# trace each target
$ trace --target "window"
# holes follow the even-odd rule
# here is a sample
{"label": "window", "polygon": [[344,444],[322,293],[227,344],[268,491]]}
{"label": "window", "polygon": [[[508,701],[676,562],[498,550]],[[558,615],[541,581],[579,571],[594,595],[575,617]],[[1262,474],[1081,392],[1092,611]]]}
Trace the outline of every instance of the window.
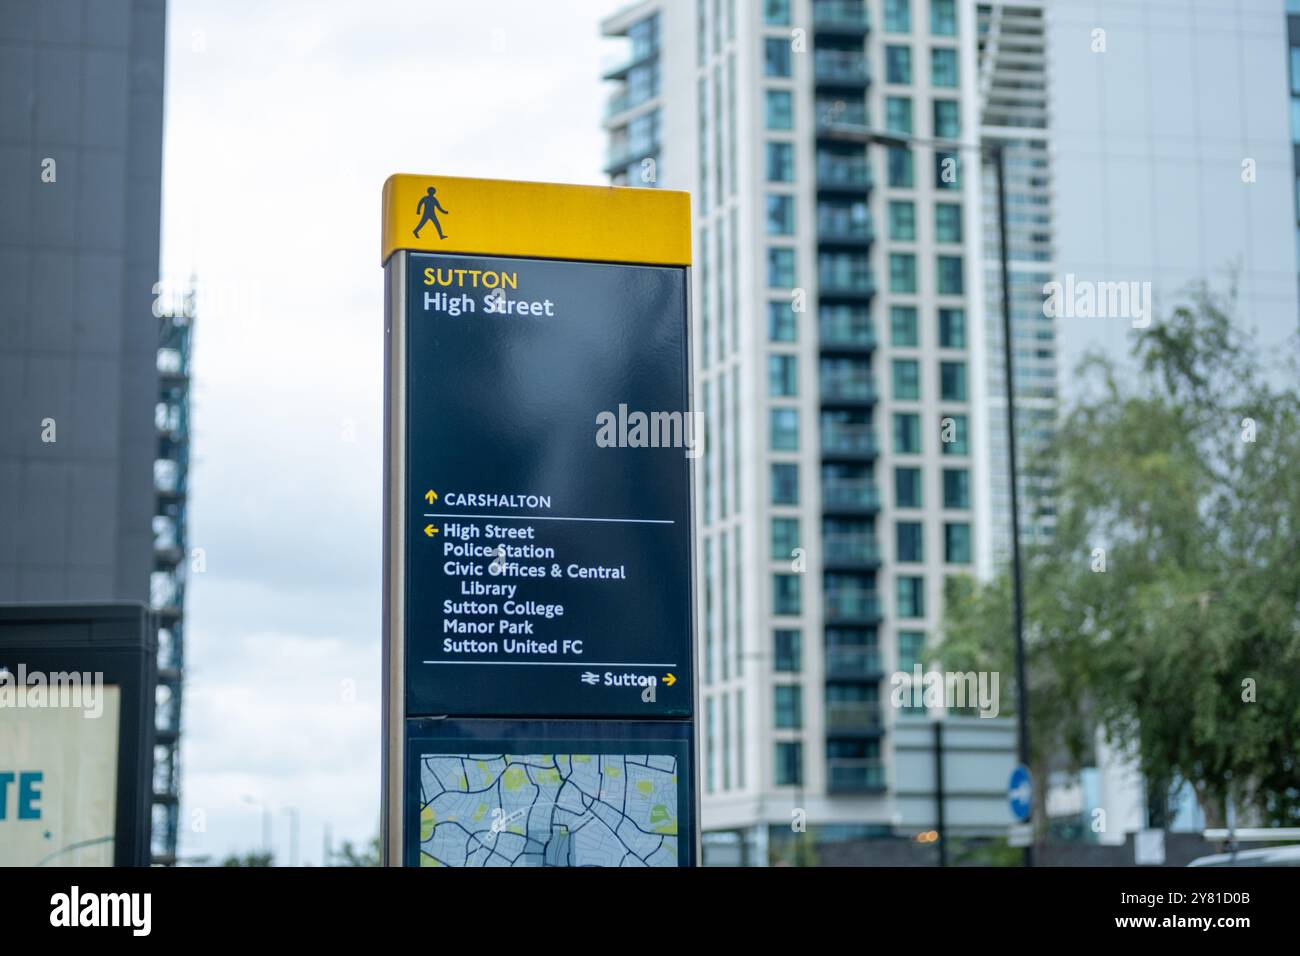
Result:
{"label": "window", "polygon": [[961,361],[941,361],[939,365],[940,385],[940,398],[944,401],[967,401],[967,386],[966,363]]}
{"label": "window", "polygon": [[802,744],[798,742],[787,742],[783,741],[775,743],[775,785],[780,786],[798,786],[802,784]]}
{"label": "window", "polygon": [[764,0],[764,22],[769,25],[790,25],[790,0]]}
{"label": "window", "polygon": [[931,53],[931,85],[940,88],[954,88],[958,86],[958,65],[957,50],[952,48],[932,48]]}
{"label": "window", "polygon": [[[918,631],[898,631],[898,670],[911,675],[917,665],[924,667],[923,657],[925,644],[925,633]],[[904,692],[905,711],[920,712],[925,711],[924,704],[914,704],[913,692],[909,686]]]}
{"label": "window", "polygon": [[921,469],[913,467],[900,467],[895,469],[894,477],[895,481],[895,502],[897,508],[922,508],[922,492]]}
{"label": "window", "polygon": [[917,576],[900,576],[896,583],[896,613],[899,618],[921,618],[925,616],[924,578]]}
{"label": "window", "polygon": [[959,190],[960,160],[956,153],[936,150],[934,154],[935,170],[935,189]]}
{"label": "window", "polygon": [[919,415],[912,413],[894,413],[893,418],[893,430],[894,452],[898,454],[921,454],[920,426]]}
{"label": "window", "polygon": [[793,550],[799,547],[799,520],[795,518],[773,518],[771,526],[771,559],[781,561],[791,560]]}
{"label": "window", "polygon": [[801,611],[800,588],[800,576],[795,574],[773,574],[773,614],[778,615],[798,615]]}
{"label": "window", "polygon": [[916,308],[911,306],[891,306],[890,313],[891,344],[896,347],[916,347],[918,343],[918,325]]}
{"label": "window", "polygon": [[944,99],[933,101],[933,130],[936,138],[954,140],[960,138],[960,127],[959,106],[957,101]]}
{"label": "window", "polygon": [[945,455],[968,455],[968,420],[966,415],[946,415],[941,421],[941,452]]}
{"label": "window", "polygon": [[795,208],[794,197],[787,195],[768,194],[766,198],[766,231],[768,235],[783,236],[793,235],[795,228]]}
{"label": "window", "polygon": [[945,523],[944,527],[945,537],[945,562],[955,564],[971,564],[971,524],[964,523]]}
{"label": "window", "polygon": [[891,132],[906,134],[911,134],[913,130],[912,117],[912,102],[910,97],[890,96],[886,98],[886,129]]}
{"label": "window", "polygon": [[771,490],[771,503],[775,505],[797,505],[799,501],[798,486],[798,465],[793,463],[773,463],[770,470]]}
{"label": "window", "polygon": [[892,391],[894,400],[911,401],[920,401],[919,361],[909,359],[894,359],[892,363]]}
{"label": "window", "polygon": [[798,729],[802,727],[801,712],[801,687],[797,685],[775,685],[774,694],[775,727],[779,729]]}
{"label": "window", "polygon": [[917,664],[924,666],[923,658],[925,643],[925,632],[913,631],[898,631],[898,655],[899,669],[903,671],[912,671]]}
{"label": "window", "polygon": [[791,45],[788,39],[781,38],[765,38],[764,43],[764,72],[767,77],[788,77],[792,76],[791,61]]}
{"label": "window", "polygon": [[765,90],[765,127],[770,130],[789,130],[793,128],[793,100],[792,93],[787,90]]}
{"label": "window", "polygon": [[791,288],[796,285],[795,270],[795,253],[793,249],[788,248],[770,247],[767,253],[767,275],[769,287],[778,288]]}
{"label": "window", "polygon": [[912,188],[914,184],[914,171],[912,151],[906,147],[890,146],[888,150],[888,186],[895,188]]}
{"label": "window", "polygon": [[915,206],[913,202],[904,200],[891,200],[888,205],[889,221],[889,239],[900,241],[912,241],[916,240],[915,219]]}
{"label": "window", "polygon": [[896,559],[900,562],[909,562],[916,563],[923,562],[923,527],[921,522],[896,522]]}
{"label": "window", "polygon": [[942,308],[938,310],[939,334],[939,345],[943,348],[965,348],[966,344],[964,310],[955,308]]}
{"label": "window", "polygon": [[885,47],[886,83],[911,85],[912,81],[911,47],[890,45]]}
{"label": "window", "polygon": [[797,338],[797,314],[790,303],[782,301],[769,301],[767,305],[768,311],[768,329],[769,339],[774,342],[795,342]]}
{"label": "window", "polygon": [[890,281],[890,291],[896,293],[915,293],[917,289],[916,258],[914,254],[893,253],[889,254]]}
{"label": "window", "polygon": [[794,173],[794,149],[793,144],[784,142],[766,142],[765,146],[766,160],[766,177],[768,181],[777,182],[793,182],[795,178]]}
{"label": "window", "polygon": [[935,236],[937,242],[945,242],[958,243],[962,241],[962,228],[961,205],[949,203],[935,203]]}
{"label": "window", "polygon": [[770,397],[793,397],[797,395],[797,360],[795,356],[781,354],[768,356],[768,393]]}
{"label": "window", "polygon": [[943,469],[943,495],[944,507],[948,509],[970,509],[970,479],[969,472],[965,469]]}
{"label": "window", "polygon": [[960,256],[947,256],[939,255],[937,259],[937,293],[947,295],[960,295],[964,292],[963,261]]}
{"label": "window", "polygon": [[774,631],[773,667],[775,671],[786,673],[797,673],[801,671],[801,632],[796,629],[778,629]]}
{"label": "window", "polygon": [[791,451],[798,450],[798,410],[791,408],[772,408],[770,412],[770,445],[772,451]]}
{"label": "window", "polygon": [[910,10],[910,0],[884,0],[884,31],[892,33],[907,33],[911,31]]}
{"label": "window", "polygon": [[937,36],[956,36],[956,15],[955,0],[930,0],[930,32]]}

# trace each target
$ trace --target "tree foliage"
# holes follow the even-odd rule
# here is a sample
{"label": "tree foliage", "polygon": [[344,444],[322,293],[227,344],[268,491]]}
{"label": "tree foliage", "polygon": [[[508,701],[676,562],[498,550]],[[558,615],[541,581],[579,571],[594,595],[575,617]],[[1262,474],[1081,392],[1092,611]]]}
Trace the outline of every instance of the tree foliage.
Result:
{"label": "tree foliage", "polygon": [[[1096,356],[1079,369],[1083,396],[1065,417],[1044,461],[1053,472],[1057,523],[1053,541],[1028,552],[1025,573],[1027,665],[1034,769],[1062,756],[1078,767],[1098,726],[1116,746],[1132,750],[1149,782],[1190,781],[1211,826],[1224,822],[1227,803],[1254,810],[1266,823],[1300,825],[1300,399],[1294,362],[1280,375],[1235,331],[1231,292],[1221,297],[1202,285],[1163,323],[1135,333],[1132,357],[1140,377]],[[1010,586],[1005,575],[948,600],[942,655],[948,664],[1013,672]]]}

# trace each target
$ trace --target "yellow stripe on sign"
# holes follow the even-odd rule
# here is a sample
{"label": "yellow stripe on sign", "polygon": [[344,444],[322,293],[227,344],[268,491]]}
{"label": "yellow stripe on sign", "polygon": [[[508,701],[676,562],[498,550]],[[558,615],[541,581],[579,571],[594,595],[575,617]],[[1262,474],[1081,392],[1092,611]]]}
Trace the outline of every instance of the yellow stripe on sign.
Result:
{"label": "yellow stripe on sign", "polygon": [[382,263],[398,250],[689,266],[691,261],[690,194],[650,188],[606,187],[402,174],[395,174],[386,181],[383,191]]}

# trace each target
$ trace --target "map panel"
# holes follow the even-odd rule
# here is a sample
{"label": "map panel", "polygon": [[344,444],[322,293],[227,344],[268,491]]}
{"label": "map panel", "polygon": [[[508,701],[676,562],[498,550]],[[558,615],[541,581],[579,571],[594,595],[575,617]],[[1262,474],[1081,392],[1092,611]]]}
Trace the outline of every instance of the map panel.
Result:
{"label": "map panel", "polygon": [[419,861],[421,866],[679,866],[679,758],[674,754],[513,754],[467,753],[419,754]]}

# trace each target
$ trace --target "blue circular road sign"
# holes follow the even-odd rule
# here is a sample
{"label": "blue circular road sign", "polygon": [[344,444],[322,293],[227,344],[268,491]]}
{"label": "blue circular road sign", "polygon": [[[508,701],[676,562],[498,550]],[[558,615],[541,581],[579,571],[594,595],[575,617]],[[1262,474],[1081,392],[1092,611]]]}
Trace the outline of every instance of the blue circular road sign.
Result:
{"label": "blue circular road sign", "polygon": [[1032,813],[1032,783],[1028,768],[1022,764],[1015,767],[1010,776],[1008,786],[1008,803],[1011,814],[1019,822],[1023,823],[1028,822]]}

